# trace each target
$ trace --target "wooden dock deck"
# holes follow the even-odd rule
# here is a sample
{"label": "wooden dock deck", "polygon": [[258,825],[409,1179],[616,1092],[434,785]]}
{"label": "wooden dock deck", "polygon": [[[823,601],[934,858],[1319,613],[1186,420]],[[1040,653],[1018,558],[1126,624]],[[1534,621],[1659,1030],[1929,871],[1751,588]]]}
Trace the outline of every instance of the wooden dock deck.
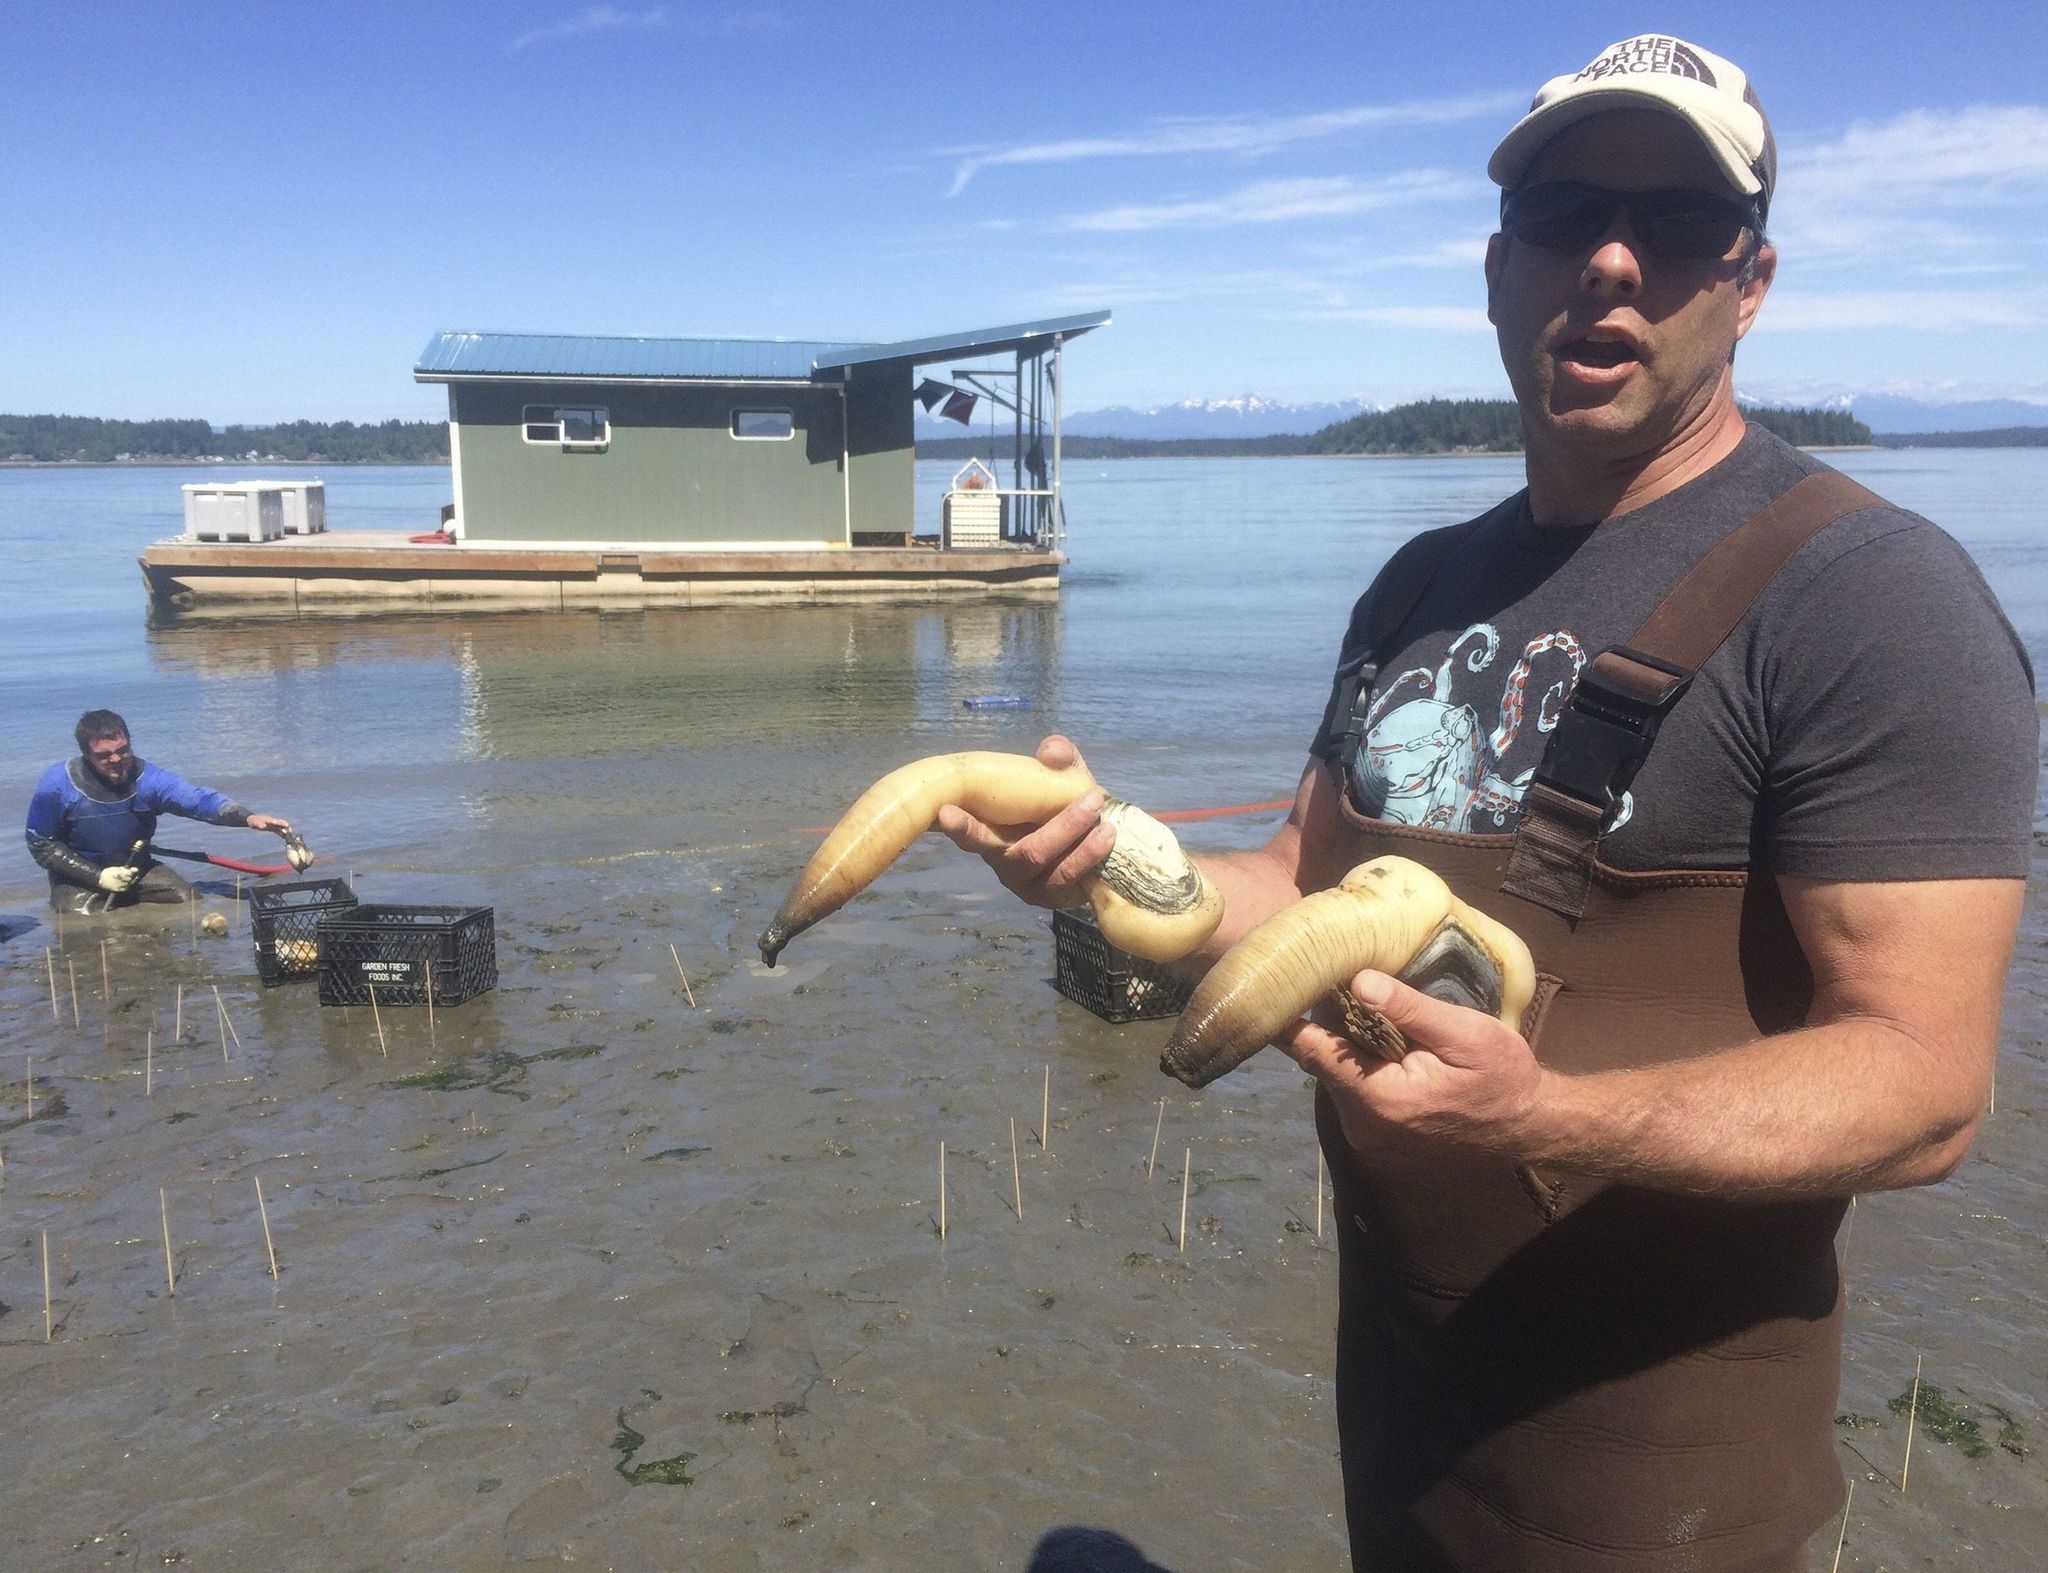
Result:
{"label": "wooden dock deck", "polygon": [[204,542],[182,537],[152,542],[138,559],[151,599],[159,608],[193,613],[351,613],[369,610],[565,609],[644,604],[706,606],[786,601],[905,600],[1056,593],[1063,553],[1022,548],[946,549],[925,545],[750,551],[702,550],[663,546],[551,547],[414,543],[402,532],[348,530],[289,536],[269,543]]}

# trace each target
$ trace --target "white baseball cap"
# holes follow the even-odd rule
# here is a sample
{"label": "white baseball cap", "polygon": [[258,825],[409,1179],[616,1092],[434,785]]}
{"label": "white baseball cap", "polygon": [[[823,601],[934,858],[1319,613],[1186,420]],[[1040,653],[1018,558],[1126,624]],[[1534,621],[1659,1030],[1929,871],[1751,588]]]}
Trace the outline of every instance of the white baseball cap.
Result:
{"label": "white baseball cap", "polygon": [[1507,190],[1518,185],[1541,148],[1565,128],[1596,113],[1622,108],[1644,108],[1675,115],[1696,133],[1736,193],[1756,198],[1761,212],[1767,212],[1776,176],[1775,143],[1767,120],[1746,74],[1733,63],[1698,46],[1668,35],[1645,34],[1611,45],[1579,72],[1552,79],[1537,93],[1530,110],[1497,146],[1488,164],[1488,177]]}

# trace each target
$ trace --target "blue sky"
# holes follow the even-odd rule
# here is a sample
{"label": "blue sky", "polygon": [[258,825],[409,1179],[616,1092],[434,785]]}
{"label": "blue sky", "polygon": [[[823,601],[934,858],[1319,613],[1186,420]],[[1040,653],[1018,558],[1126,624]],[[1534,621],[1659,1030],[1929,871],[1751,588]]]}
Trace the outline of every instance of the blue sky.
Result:
{"label": "blue sky", "polygon": [[1103,307],[1117,318],[1070,357],[1070,408],[1256,393],[1293,400],[1505,393],[1480,301],[1479,255],[1494,210],[1484,159],[1539,83],[1640,30],[1670,31],[1737,60],[1755,79],[1781,143],[1780,280],[1739,365],[1745,394],[1806,399],[1844,390],[2048,398],[2048,5],[1515,5],[893,5],[522,0],[495,5],[24,5],[10,9],[0,69],[0,231],[10,268],[0,303],[0,410],[247,420],[440,416],[445,395],[410,382],[416,353],[438,329],[886,339]]}

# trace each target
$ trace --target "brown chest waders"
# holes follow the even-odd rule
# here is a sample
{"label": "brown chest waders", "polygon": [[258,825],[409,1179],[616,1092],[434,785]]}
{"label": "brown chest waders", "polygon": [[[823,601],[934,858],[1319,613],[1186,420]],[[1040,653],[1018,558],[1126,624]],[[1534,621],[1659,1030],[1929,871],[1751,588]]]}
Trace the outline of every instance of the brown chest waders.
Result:
{"label": "brown chest waders", "polygon": [[[1317,1121],[1334,1180],[1341,1256],[1338,1410],[1355,1565],[1361,1568],[1527,1570],[1537,1573],[1804,1569],[1807,1538],[1843,1501],[1832,1426],[1839,1383],[1841,1293],[1832,1244],[1846,1204],[1839,1200],[1753,1203],[1705,1200],[1511,1163],[1417,1138],[1352,1150],[1320,1095]],[[1362,657],[1343,671],[1337,722],[1349,728],[1333,768],[1345,824],[1326,884],[1356,863],[1391,852],[1415,859],[1527,940],[1540,977],[1524,1030],[1543,1064],[1570,1073],[1648,1066],[1711,1052],[1804,1024],[1812,979],[1772,879],[1760,870],[1622,872],[1599,861],[1599,835],[1673,705],[1795,549],[1833,519],[1882,501],[1846,477],[1825,471],[1804,479],[1707,554],[1627,642],[1588,664],[1525,796],[1514,834],[1461,834],[1386,824],[1356,813],[1342,777],[1362,735],[1376,669],[1442,562],[1469,532],[1448,532],[1387,570]]]}

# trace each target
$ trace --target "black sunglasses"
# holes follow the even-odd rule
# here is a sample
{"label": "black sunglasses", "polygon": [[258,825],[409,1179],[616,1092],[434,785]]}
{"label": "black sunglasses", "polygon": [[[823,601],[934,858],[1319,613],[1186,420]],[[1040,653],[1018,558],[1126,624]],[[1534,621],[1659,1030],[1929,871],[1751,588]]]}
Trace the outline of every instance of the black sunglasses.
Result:
{"label": "black sunglasses", "polygon": [[1634,233],[1653,254],[1672,260],[1709,260],[1727,257],[1744,230],[1761,228],[1755,203],[1708,192],[1682,189],[1626,192],[1575,182],[1546,182],[1507,191],[1502,198],[1500,227],[1505,236],[1545,249],[1576,249],[1590,245],[1608,232],[1618,212],[1626,211]]}

